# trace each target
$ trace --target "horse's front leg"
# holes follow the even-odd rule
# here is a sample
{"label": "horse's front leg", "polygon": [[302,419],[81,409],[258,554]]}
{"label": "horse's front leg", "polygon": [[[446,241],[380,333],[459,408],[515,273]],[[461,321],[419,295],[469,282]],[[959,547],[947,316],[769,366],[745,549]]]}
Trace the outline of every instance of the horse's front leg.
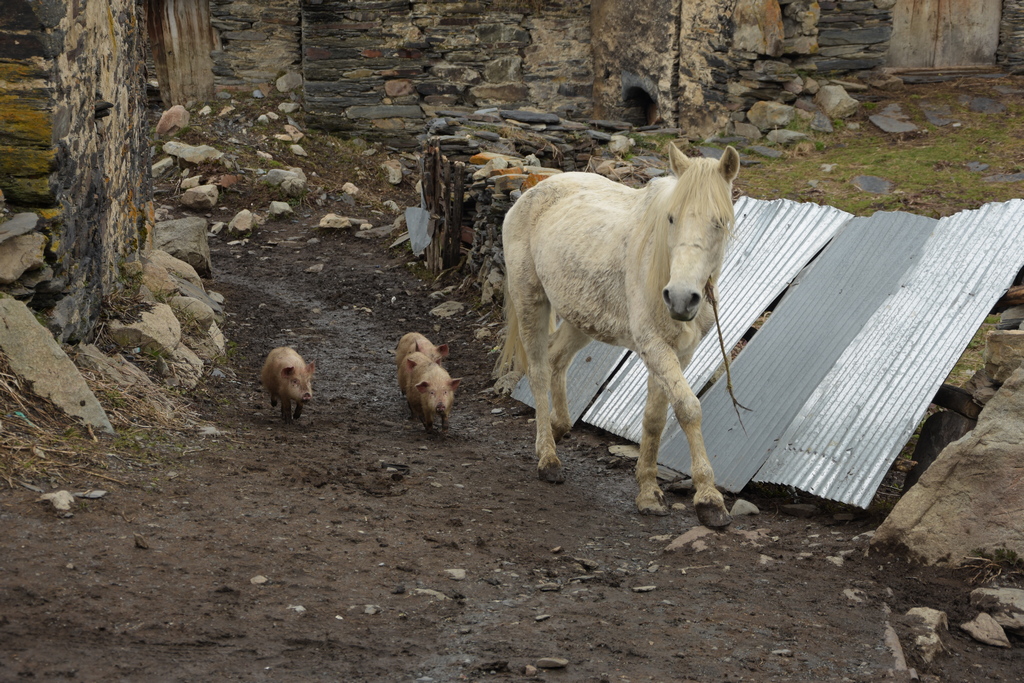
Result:
{"label": "horse's front leg", "polygon": [[590,340],[588,336],[564,319],[558,329],[552,337],[549,351],[551,367],[551,391],[553,414],[552,426],[553,436],[556,443],[572,429],[572,423],[568,408],[567,393],[567,370],[575,356]]}
{"label": "horse's front leg", "polygon": [[[713,528],[722,528],[731,524],[731,518],[726,509],[723,496],[715,487],[713,470],[706,452],[701,429],[701,405],[685,379],[677,356],[667,347],[647,353],[645,359],[648,369],[668,396],[679,424],[687,438],[691,454],[691,473],[694,484],[694,507],[699,521],[705,526]],[[653,459],[658,454],[655,449]]]}
{"label": "horse's front leg", "polygon": [[660,447],[660,441],[667,419],[668,399],[654,375],[650,374],[648,378],[648,390],[643,421],[643,428],[640,446],[640,454],[635,471],[639,489],[636,501],[637,508],[641,514],[668,515],[668,510],[664,495],[657,482],[657,458]]}

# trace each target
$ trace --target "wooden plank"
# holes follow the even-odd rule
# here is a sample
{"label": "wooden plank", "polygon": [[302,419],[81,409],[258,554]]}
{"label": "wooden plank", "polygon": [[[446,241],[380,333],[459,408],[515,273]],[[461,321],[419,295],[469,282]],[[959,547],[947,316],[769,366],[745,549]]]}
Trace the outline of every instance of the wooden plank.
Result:
{"label": "wooden plank", "polygon": [[214,93],[213,62],[209,52],[220,48],[219,39],[211,23],[209,0],[146,0],[145,5],[146,24],[160,88],[161,98],[166,108],[177,104],[186,105],[191,102],[212,100]]}

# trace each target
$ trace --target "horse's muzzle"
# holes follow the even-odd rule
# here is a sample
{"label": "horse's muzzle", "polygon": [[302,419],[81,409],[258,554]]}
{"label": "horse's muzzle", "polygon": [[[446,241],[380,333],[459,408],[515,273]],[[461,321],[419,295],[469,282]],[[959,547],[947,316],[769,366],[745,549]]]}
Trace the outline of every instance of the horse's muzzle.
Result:
{"label": "horse's muzzle", "polygon": [[698,313],[702,300],[700,292],[688,288],[675,291],[670,287],[666,287],[663,291],[663,297],[672,319],[685,322],[693,320]]}

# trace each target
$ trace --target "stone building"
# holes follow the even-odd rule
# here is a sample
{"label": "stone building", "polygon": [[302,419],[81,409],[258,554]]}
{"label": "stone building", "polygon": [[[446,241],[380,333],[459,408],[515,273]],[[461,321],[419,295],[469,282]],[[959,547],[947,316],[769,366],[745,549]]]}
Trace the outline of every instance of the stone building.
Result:
{"label": "stone building", "polygon": [[145,242],[152,206],[145,92],[144,32],[136,0],[6,0],[0,23],[0,206],[7,205],[0,213],[0,294],[18,298],[46,316],[50,327],[62,342],[89,337],[101,300],[116,285],[120,263]]}
{"label": "stone building", "polygon": [[[405,145],[423,129],[424,118],[447,108],[534,108],[567,116],[623,119],[632,123],[677,126],[699,138],[723,126],[731,112],[743,111],[760,99],[793,100],[803,78],[813,74],[851,74],[877,67],[920,68],[977,67],[1024,68],[1024,0],[637,0],[627,3],[603,0],[464,0],[452,2],[385,0],[146,0],[150,14],[165,17],[151,27],[155,54],[194,55],[193,64],[178,68],[182,76],[161,78],[167,104],[207,98],[217,91],[267,86],[288,71],[303,76],[306,114],[321,126]],[[175,45],[162,46],[165,33],[153,33],[154,25],[202,25],[207,20],[213,30],[178,31]],[[201,83],[204,91],[184,93],[184,83]],[[176,73],[157,59],[157,72]]]}

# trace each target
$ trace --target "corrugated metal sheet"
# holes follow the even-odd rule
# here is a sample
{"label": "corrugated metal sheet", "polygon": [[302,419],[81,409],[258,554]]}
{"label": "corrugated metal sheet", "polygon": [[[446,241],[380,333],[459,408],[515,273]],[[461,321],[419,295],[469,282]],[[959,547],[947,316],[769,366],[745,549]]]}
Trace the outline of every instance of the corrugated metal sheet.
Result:
{"label": "corrugated metal sheet", "polygon": [[[567,371],[567,395],[569,412],[572,423],[577,421],[608,378],[629,351],[625,349],[594,341],[577,354]],[[510,396],[534,408],[536,406],[527,380],[524,376],[517,384]]]}
{"label": "corrugated metal sheet", "polygon": [[[719,486],[738,492],[757,472],[799,410],[878,307],[900,284],[900,279],[920,250],[937,221],[909,214],[880,213],[871,218],[855,218],[849,221],[779,305],[732,365],[734,391],[738,401],[752,410],[743,413],[741,426],[724,383],[719,382],[702,399],[702,429],[706,447]],[[685,436],[677,426],[663,441],[660,458],[667,466],[689,473],[690,455]]]}
{"label": "corrugated metal sheet", "polygon": [[822,497],[867,507],[883,477],[925,413],[931,400],[993,305],[1011,283],[1024,262],[1024,200],[1016,200],[942,218],[891,296],[880,306],[797,413],[755,480],[789,484]]}
{"label": "corrugated metal sheet", "polygon": [[[802,204],[783,199],[767,201],[741,197],[735,205],[736,223],[734,236],[726,255],[719,280],[720,320],[726,347],[731,349],[756,320],[810,260],[852,215],[835,208],[808,203]],[[632,353],[585,415],[584,421],[631,440],[639,442],[646,396],[647,370],[637,356]],[[713,329],[698,346],[684,373],[693,390],[700,392],[722,362],[717,334]],[[666,434],[680,429],[670,412]]]}

